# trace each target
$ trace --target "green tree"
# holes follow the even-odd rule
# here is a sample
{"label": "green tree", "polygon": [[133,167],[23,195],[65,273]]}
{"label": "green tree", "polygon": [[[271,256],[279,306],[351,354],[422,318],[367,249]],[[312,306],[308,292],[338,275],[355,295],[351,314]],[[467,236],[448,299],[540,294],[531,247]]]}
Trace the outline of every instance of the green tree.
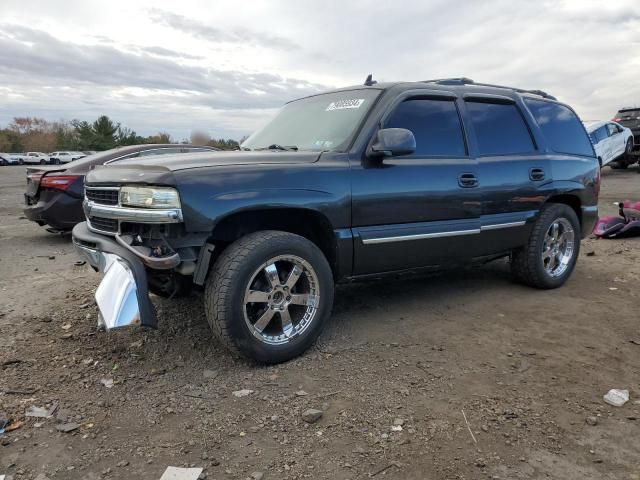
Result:
{"label": "green tree", "polygon": [[21,151],[23,147],[20,142],[20,138],[18,134],[14,131],[10,129],[2,129],[0,132],[0,152],[10,152]]}
{"label": "green tree", "polygon": [[159,132],[155,135],[150,136],[145,139],[144,143],[151,144],[166,144],[173,143],[172,139],[169,133],[165,132]]}
{"label": "green tree", "polygon": [[91,125],[91,129],[93,132],[93,141],[91,147],[92,150],[105,150],[113,148],[117,145],[117,133],[120,127],[120,123],[116,124],[106,115],[102,115]]}
{"label": "green tree", "polygon": [[[75,143],[76,149],[85,150],[93,150],[95,142],[95,134],[93,130],[92,125],[85,121],[74,120],[73,119],[71,123],[75,130]],[[60,149],[65,147],[59,146]],[[65,148],[71,148],[70,146]]]}
{"label": "green tree", "polygon": [[116,136],[117,144],[120,146],[130,145],[134,145],[144,143],[144,138],[137,135],[135,131],[127,127],[119,126],[118,131]]}

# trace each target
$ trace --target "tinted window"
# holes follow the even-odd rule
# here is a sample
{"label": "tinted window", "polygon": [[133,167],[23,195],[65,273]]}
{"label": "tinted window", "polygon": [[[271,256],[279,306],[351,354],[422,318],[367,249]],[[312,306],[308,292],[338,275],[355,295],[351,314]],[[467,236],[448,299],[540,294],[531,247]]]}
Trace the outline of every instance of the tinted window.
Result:
{"label": "tinted window", "polygon": [[607,126],[609,133],[610,136],[617,135],[615,134],[619,133],[618,127],[614,124],[607,124]]}
{"label": "tinted window", "polygon": [[591,144],[582,125],[574,112],[565,106],[555,103],[527,98],[524,100],[537,122],[546,138],[550,148],[557,152],[579,155],[592,156],[594,155]]}
{"label": "tinted window", "polygon": [[182,151],[187,153],[198,152],[206,152],[215,151],[210,149],[204,148],[198,148],[188,147],[190,148],[186,148],[182,149]]}
{"label": "tinted window", "polygon": [[466,156],[466,150],[459,116],[454,102],[450,100],[416,99],[410,99],[399,104],[385,123],[385,128],[404,128],[413,132],[416,140],[416,150],[415,155],[430,156]]}
{"label": "tinted window", "polygon": [[140,157],[156,155],[171,154],[180,153],[180,148],[160,148],[162,149],[158,149],[148,150],[140,152]]}
{"label": "tinted window", "polygon": [[515,104],[491,103],[468,101],[466,105],[476,134],[480,155],[489,155],[512,154],[532,152],[535,148],[530,134],[522,116]]}

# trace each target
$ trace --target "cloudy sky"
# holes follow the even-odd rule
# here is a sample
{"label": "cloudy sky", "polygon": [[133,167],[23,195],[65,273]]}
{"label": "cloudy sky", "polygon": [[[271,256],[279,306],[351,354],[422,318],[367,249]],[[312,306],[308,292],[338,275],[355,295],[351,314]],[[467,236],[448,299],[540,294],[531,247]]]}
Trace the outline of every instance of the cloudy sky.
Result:
{"label": "cloudy sky", "polygon": [[390,2],[365,0],[205,0],[201,1],[129,0],[0,0],[0,127],[9,123],[14,116],[39,116],[52,120],[77,118],[90,121],[103,113],[144,135],[168,130],[178,141],[199,128],[216,137],[240,138],[266,121],[284,101],[325,89],[361,83],[370,71],[379,80],[410,80],[464,76],[480,81],[546,90],[574,107],[584,119],[609,119],[621,105],[640,104],[640,11],[637,0],[537,0],[406,0]]}

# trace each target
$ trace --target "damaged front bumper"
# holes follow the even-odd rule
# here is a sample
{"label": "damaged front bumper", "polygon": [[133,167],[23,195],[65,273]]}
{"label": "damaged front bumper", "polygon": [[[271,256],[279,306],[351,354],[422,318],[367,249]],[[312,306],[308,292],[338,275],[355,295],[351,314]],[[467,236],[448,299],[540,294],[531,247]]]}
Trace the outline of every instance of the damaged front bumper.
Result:
{"label": "damaged front bumper", "polygon": [[142,259],[132,249],[119,243],[114,238],[90,232],[85,221],[75,226],[72,233],[74,245],[93,268],[105,275],[96,292],[95,297],[99,310],[99,322],[107,329],[118,328],[133,325],[139,325],[156,328],[157,322],[153,306],[149,298],[147,275]]}

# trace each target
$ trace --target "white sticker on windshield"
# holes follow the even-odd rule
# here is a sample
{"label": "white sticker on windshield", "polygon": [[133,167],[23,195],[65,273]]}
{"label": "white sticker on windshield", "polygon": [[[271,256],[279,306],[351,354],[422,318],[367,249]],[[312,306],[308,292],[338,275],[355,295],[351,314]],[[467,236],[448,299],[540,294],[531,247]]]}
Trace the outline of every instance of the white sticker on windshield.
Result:
{"label": "white sticker on windshield", "polygon": [[364,103],[365,99],[345,99],[331,102],[325,110],[325,111],[329,111],[347,109],[358,109]]}

